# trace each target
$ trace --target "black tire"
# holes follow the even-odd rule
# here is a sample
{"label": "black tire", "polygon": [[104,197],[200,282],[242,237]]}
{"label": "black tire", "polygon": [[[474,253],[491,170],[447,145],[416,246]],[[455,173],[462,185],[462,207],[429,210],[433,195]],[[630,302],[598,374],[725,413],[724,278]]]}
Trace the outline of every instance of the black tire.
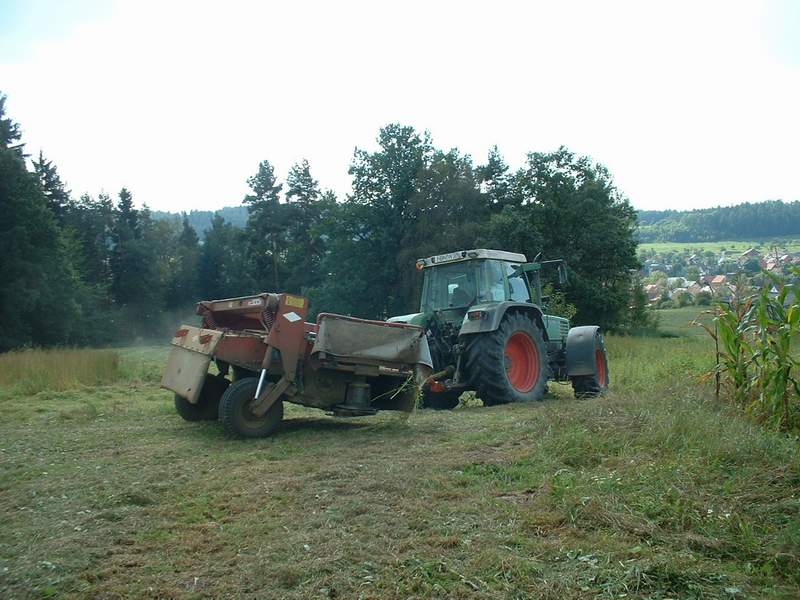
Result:
{"label": "black tire", "polygon": [[192,422],[203,421],[215,421],[218,417],[218,408],[221,398],[230,384],[223,376],[206,374],[205,381],[203,387],[198,398],[197,403],[191,403],[183,397],[176,394],[174,397],[174,402],[176,411],[184,420]]}
{"label": "black tire", "polygon": [[574,376],[570,378],[576,399],[596,397],[603,395],[607,392],[609,383],[609,375],[607,355],[603,337],[599,330],[595,336],[595,352],[594,373],[588,375]]}
{"label": "black tire", "polygon": [[277,400],[263,416],[256,418],[248,409],[254,398],[258,385],[258,378],[245,378],[231,384],[221,399],[219,406],[219,418],[227,435],[234,438],[261,438],[270,435],[279,425],[283,416],[283,403],[281,399]]}
{"label": "black tire", "polygon": [[[547,391],[547,382],[550,376],[550,371],[547,351],[541,330],[532,318],[524,314],[515,312],[506,314],[498,329],[492,332],[474,335],[467,348],[465,366],[472,386],[486,406],[515,402],[525,402],[541,400]],[[535,365],[528,364],[523,383],[520,382],[512,363],[507,356],[507,348],[512,337],[518,334],[526,346],[530,342],[532,351],[531,356],[539,364]],[[518,382],[516,386],[511,382],[512,377]],[[527,382],[532,379],[533,383],[529,386]]]}
{"label": "black tire", "polygon": [[436,393],[430,392],[425,392],[423,396],[423,407],[438,410],[452,410],[458,406],[460,396],[463,392],[463,390],[450,390]]}

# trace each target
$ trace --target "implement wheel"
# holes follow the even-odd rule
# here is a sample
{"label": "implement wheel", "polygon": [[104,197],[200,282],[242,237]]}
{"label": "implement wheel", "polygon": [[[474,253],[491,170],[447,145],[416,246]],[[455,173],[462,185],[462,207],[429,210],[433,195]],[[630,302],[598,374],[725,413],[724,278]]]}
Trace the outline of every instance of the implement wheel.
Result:
{"label": "implement wheel", "polygon": [[466,368],[473,386],[485,406],[514,402],[541,400],[546,392],[550,372],[546,347],[541,331],[536,322],[524,314],[512,313],[506,315],[498,329],[494,332],[476,335],[466,350]]}
{"label": "implement wheel", "polygon": [[197,403],[191,403],[183,397],[176,394],[174,400],[176,411],[184,420],[192,422],[201,421],[215,421],[218,417],[218,408],[221,398],[228,387],[229,383],[222,375],[214,376],[207,373],[203,387],[198,398]]}
{"label": "implement wheel", "polygon": [[607,356],[604,341],[602,334],[598,331],[595,336],[594,345],[594,350],[593,373],[588,375],[574,376],[570,378],[576,398],[583,398],[596,397],[605,394],[608,389],[609,383],[609,373]]}
{"label": "implement wheel", "polygon": [[225,431],[230,437],[239,438],[259,438],[268,436],[277,428],[283,418],[283,403],[279,398],[262,417],[258,417],[251,412],[250,408],[253,402],[258,385],[258,378],[250,377],[232,383],[223,395],[219,405],[219,418]]}

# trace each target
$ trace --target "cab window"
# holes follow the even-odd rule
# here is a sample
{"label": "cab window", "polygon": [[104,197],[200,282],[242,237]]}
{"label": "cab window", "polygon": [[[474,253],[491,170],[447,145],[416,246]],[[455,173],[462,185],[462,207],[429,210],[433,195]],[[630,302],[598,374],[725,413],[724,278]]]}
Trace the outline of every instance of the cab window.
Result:
{"label": "cab window", "polygon": [[520,265],[509,263],[504,263],[508,279],[509,289],[509,300],[520,302],[531,302],[529,290],[524,272],[516,276],[514,276],[515,270]]}

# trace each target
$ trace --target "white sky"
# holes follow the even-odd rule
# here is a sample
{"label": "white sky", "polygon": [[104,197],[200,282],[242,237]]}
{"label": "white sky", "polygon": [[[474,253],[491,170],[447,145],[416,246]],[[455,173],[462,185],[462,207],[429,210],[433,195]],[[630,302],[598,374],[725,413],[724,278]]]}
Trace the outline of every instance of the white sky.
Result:
{"label": "white sky", "polygon": [[563,144],[608,166],[620,187],[638,209],[690,208],[768,199],[800,200],[800,1],[750,2],[433,2],[143,2],[0,0],[0,90],[7,94],[8,114],[21,123],[31,155],[43,147],[75,194],[130,187],[137,202],[162,210],[214,209],[239,203],[260,160],[269,159],[283,178],[293,162],[308,157],[315,177],[342,195],[349,190],[348,165],[355,147],[372,148],[380,126],[396,121],[430,131],[437,147],[457,147],[480,163],[495,143],[512,166],[521,165],[527,151],[549,151]]}

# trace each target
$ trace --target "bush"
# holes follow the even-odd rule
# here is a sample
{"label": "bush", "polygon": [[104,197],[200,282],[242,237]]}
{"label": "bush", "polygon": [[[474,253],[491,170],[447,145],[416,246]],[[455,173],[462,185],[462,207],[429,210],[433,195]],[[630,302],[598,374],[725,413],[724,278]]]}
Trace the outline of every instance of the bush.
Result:
{"label": "bush", "polygon": [[696,294],[695,299],[695,304],[698,306],[710,306],[712,301],[712,296],[709,292],[701,291]]}
{"label": "bush", "polygon": [[672,302],[675,308],[681,308],[692,304],[692,296],[687,292],[679,292],[674,294],[672,298]]}

